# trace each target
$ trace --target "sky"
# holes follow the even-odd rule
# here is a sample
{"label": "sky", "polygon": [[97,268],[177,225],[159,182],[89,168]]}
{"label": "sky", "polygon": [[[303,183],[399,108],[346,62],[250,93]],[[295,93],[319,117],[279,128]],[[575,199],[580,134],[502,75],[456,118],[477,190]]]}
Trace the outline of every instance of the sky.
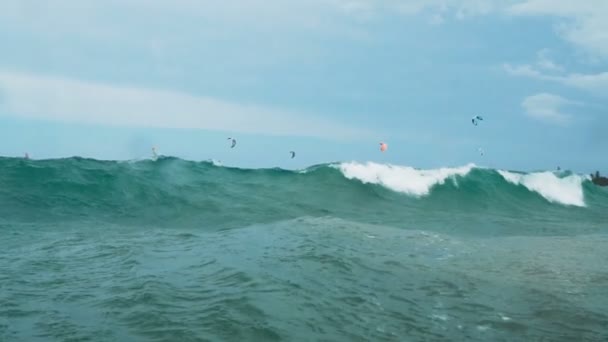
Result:
{"label": "sky", "polygon": [[[162,154],[194,160],[219,160],[229,166],[298,168],[332,161],[369,161],[429,168],[469,164],[513,170],[554,170],[557,166],[577,172],[608,171],[608,0],[308,0],[304,1],[256,0],[226,1],[190,0],[161,1],[157,0],[2,0],[0,8],[0,155],[20,157],[26,152],[34,159],[80,156],[101,159],[136,159],[150,156],[152,145]],[[478,114],[485,119],[475,127],[470,120]],[[237,147],[230,150],[228,136],[238,139]],[[381,140],[389,145],[385,154],[378,151]],[[290,150],[297,151],[296,159],[290,159]]]}

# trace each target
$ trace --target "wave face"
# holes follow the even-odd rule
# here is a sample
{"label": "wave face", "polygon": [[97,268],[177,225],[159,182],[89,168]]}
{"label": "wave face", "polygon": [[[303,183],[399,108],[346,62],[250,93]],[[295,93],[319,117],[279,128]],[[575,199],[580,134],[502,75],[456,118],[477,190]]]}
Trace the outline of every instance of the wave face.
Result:
{"label": "wave face", "polygon": [[215,162],[194,162],[171,158],[123,162],[73,158],[54,160],[0,159],[0,341],[56,341],[97,340],[120,341],[411,341],[604,341],[608,335],[607,254],[608,191],[575,174],[545,172],[527,173],[479,168],[474,165],[428,170],[402,166],[350,162],[319,165],[298,171],[230,168]]}
{"label": "wave face", "polygon": [[[185,226],[211,230],[233,228],[245,225],[309,216],[313,217],[330,216],[366,223],[382,224],[405,228],[445,231],[445,229],[482,233],[484,229],[507,234],[531,234],[542,231],[557,234],[591,229],[604,220],[608,201],[607,192],[591,183],[587,177],[574,174],[545,172],[525,173],[478,168],[474,165],[452,168],[421,170],[410,167],[356,162],[320,165],[299,171],[276,169],[244,169],[223,167],[214,162],[194,162],[164,156],[158,160],[123,162],[74,158],[35,161],[3,158],[0,162],[3,171],[0,175],[0,216],[3,220],[21,222],[90,220],[120,224],[166,226]],[[547,227],[535,226],[535,222],[545,222],[561,222],[562,231],[547,231]],[[527,218],[527,225],[509,225],[507,217]],[[493,228],[467,224],[471,221],[482,221],[491,218]],[[567,222],[577,223],[567,228]]]}

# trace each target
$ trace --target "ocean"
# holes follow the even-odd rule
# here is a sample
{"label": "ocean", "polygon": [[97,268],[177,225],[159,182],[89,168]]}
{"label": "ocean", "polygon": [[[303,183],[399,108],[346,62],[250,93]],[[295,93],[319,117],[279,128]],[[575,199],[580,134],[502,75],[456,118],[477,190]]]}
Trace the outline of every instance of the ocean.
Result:
{"label": "ocean", "polygon": [[300,170],[227,168],[214,162],[194,162],[164,156],[157,160],[105,161],[82,158],[44,160],[0,159],[0,341],[608,341],[608,189],[592,184],[589,177],[565,171],[522,172],[484,168],[473,165],[424,170],[411,167],[360,162],[336,162]]}

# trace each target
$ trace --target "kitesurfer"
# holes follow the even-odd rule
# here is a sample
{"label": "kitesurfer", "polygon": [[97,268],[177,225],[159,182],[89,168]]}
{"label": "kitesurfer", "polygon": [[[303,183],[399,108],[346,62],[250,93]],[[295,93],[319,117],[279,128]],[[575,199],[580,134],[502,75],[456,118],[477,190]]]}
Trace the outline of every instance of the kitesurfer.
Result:
{"label": "kitesurfer", "polygon": [[600,176],[599,171],[595,171],[597,172],[595,174],[591,174],[591,179],[594,184],[601,186],[608,186],[608,178],[606,177]]}

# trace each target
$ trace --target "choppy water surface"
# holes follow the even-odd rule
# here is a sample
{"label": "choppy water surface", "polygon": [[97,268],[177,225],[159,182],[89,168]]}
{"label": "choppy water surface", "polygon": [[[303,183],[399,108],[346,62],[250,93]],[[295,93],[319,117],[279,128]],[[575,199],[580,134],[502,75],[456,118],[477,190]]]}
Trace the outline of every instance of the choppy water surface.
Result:
{"label": "choppy water surface", "polygon": [[78,158],[46,161],[0,160],[0,233],[0,341],[540,341],[608,341],[608,193],[583,176],[567,173],[526,173],[481,169],[471,166],[433,171],[385,165],[352,163],[323,165],[297,172],[282,170],[242,170],[167,158],[156,161],[106,162]]}

